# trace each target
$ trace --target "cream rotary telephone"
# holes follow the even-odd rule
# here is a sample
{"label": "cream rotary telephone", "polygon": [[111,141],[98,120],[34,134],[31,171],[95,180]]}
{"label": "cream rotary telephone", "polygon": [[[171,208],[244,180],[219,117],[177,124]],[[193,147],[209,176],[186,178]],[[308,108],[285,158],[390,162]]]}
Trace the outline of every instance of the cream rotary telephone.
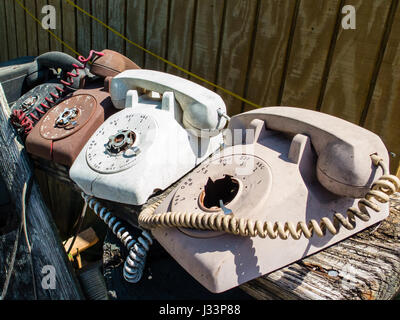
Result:
{"label": "cream rotary telephone", "polygon": [[222,130],[226,124],[226,107],[220,96],[213,92],[188,80],[162,72],[141,69],[139,70],[129,70],[121,73],[112,79],[110,91],[112,101],[115,107],[122,110],[107,119],[91,138],[80,153],[70,170],[70,177],[86,194],[116,202],[134,205],[143,205],[154,192],[165,189],[199,164],[221,147],[223,143]]}
{"label": "cream rotary telephone", "polygon": [[278,269],[323,249],[356,233],[386,218],[389,213],[389,196],[400,188],[400,180],[388,172],[388,152],[380,138],[373,133],[344,120],[315,111],[288,107],[269,107],[234,116],[229,123],[231,140],[226,142],[228,146],[186,176],[176,188],[166,198],[141,212],[139,222],[143,228],[151,229],[154,236],[160,243],[195,279],[212,292],[221,292]]}

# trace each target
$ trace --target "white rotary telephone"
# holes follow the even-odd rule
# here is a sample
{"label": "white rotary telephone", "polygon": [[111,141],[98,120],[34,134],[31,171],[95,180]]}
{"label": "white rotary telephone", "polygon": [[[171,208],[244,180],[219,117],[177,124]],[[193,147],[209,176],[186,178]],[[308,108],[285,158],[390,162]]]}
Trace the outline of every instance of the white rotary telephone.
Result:
{"label": "white rotary telephone", "polygon": [[189,80],[161,72],[139,69],[122,72],[112,79],[110,91],[112,101],[115,107],[122,110],[107,119],[93,135],[82,150],[70,169],[70,177],[85,193],[102,199],[134,205],[143,205],[154,192],[165,189],[199,164],[222,146],[223,142],[222,130],[226,123],[226,108],[221,96]]}

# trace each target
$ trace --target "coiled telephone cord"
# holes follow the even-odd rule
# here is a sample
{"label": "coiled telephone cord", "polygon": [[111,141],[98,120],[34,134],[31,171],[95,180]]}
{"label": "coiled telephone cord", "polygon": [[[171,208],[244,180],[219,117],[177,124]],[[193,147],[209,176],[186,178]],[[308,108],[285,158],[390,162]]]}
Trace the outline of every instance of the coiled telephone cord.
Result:
{"label": "coiled telephone cord", "polygon": [[356,217],[365,222],[369,220],[370,216],[366,208],[370,208],[376,212],[380,212],[380,207],[373,199],[381,203],[385,203],[389,201],[391,195],[399,190],[400,186],[400,179],[393,175],[390,175],[388,169],[381,158],[376,155],[371,155],[373,163],[383,169],[383,176],[374,182],[364,198],[360,199],[358,203],[358,208],[350,207],[344,215],[340,213],[335,213],[332,221],[327,217],[321,218],[320,222],[314,219],[310,220],[308,223],[301,221],[296,223],[290,222],[276,222],[253,220],[245,218],[237,218],[233,215],[226,215],[222,213],[211,214],[205,213],[170,212],[155,214],[156,208],[160,205],[163,200],[157,202],[142,211],[139,216],[139,223],[143,228],[150,229],[157,226],[170,227],[179,227],[206,230],[227,232],[235,235],[266,238],[267,237],[274,239],[278,237],[282,239],[288,239],[289,235],[296,240],[300,239],[302,235],[308,239],[312,237],[314,233],[320,237],[325,236],[327,231],[334,235],[338,233],[340,225],[349,230],[354,230],[356,223]]}
{"label": "coiled telephone cord", "polygon": [[[85,69],[87,64],[93,57],[93,55],[99,56],[103,56],[104,53],[91,50],[89,54],[88,58],[81,56],[78,57],[78,61],[82,62],[83,66],[80,66],[76,64],[72,64],[74,70],[71,72],[67,72],[66,80],[61,79],[60,82],[64,87],[55,86],[56,91],[57,89],[58,95],[50,91],[51,100],[49,97],[45,97],[46,105],[44,102],[40,103],[42,109],[36,106],[34,111],[36,111],[41,115],[45,114],[47,110],[58,104],[60,98],[66,94],[66,88],[73,86],[73,79],[79,76],[81,70]],[[34,121],[38,121],[41,119],[32,112],[27,113],[20,109],[15,109],[17,110],[13,110],[12,117],[12,121],[17,125],[23,128],[23,134],[28,135],[34,126]]]}
{"label": "coiled telephone cord", "polygon": [[136,241],[133,237],[116,217],[106,208],[101,206],[99,202],[94,198],[82,192],[82,196],[88,205],[108,226],[122,243],[124,244],[128,251],[128,256],[125,261],[124,265],[123,274],[125,280],[131,283],[137,283],[142,277],[145,265],[147,254],[153,242],[151,236],[147,231],[143,230],[141,235]]}

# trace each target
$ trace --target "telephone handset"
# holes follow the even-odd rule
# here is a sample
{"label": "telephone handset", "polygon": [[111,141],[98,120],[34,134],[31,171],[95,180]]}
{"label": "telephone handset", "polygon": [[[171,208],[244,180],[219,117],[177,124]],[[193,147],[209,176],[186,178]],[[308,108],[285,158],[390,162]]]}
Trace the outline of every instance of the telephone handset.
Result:
{"label": "telephone handset", "polygon": [[96,197],[126,204],[143,205],[154,192],[165,189],[207,158],[223,144],[222,129],[226,120],[220,115],[226,112],[225,104],[219,95],[186,79],[160,72],[148,70],[127,70],[112,79],[110,93],[115,108],[125,108],[112,116],[97,130],[80,153],[70,170],[70,177],[85,193]]}
{"label": "telephone handset", "polygon": [[109,116],[118,111],[113,106],[109,92],[109,85],[113,75],[127,67],[132,68],[139,68],[135,63],[117,52],[109,50],[105,50],[99,53],[92,51],[88,59],[84,59],[83,56],[80,60],[85,63],[90,60],[93,53],[98,57],[95,59],[96,65],[96,70],[91,70],[92,74],[98,72],[98,77],[87,83],[84,88],[75,91],[71,93],[44,115],[27,136],[25,144],[27,152],[31,154],[48,160],[52,160],[60,164],[70,167],[78,154],[94,132]]}
{"label": "telephone handset", "polygon": [[[52,51],[39,55],[34,61],[29,69],[26,81],[27,86],[31,88],[41,83],[46,82],[52,79],[55,79],[55,74],[50,70],[56,71],[61,68],[61,73],[60,78],[68,78],[68,72],[76,71],[76,76],[72,77],[70,86],[75,89],[80,88],[82,81],[88,73],[87,70],[82,62],[65,53],[56,51]],[[79,66],[78,69],[73,66],[75,65]]]}
{"label": "telephone handset", "polygon": [[361,127],[349,123],[339,118],[329,116],[325,114],[304,109],[287,107],[271,107],[265,110],[253,110],[238,117],[233,118],[230,125],[235,128],[247,128],[255,118],[265,121],[268,129],[288,133],[294,135],[298,133],[306,135],[310,138],[318,158],[316,166],[316,171],[319,182],[327,189],[336,194],[356,198],[363,197],[369,189],[373,181],[377,180],[382,171],[372,166],[370,156],[376,154],[380,156],[386,164],[389,160],[388,153],[381,139],[373,133]]}
{"label": "telephone handset", "polygon": [[181,182],[165,199],[146,209],[139,216],[139,222],[143,227],[151,229],[155,238],[191,275],[212,292],[221,292],[292,263],[346,238],[386,218],[389,212],[389,196],[400,188],[400,180],[388,172],[388,152],[378,136],[349,122],[318,112],[304,109],[285,107],[270,107],[251,111],[233,117],[229,124],[232,139],[226,141],[226,148],[202,164],[186,177]]}
{"label": "telephone handset", "polygon": [[149,70],[132,70],[118,76],[118,81],[113,81],[111,85],[111,94],[113,102],[116,108],[121,109],[126,107],[127,93],[131,90],[135,90],[139,88],[144,88],[149,91],[154,91],[163,94],[167,92],[173,92],[176,101],[182,109],[183,113],[182,122],[186,129],[191,129],[196,135],[201,136],[205,134],[210,135],[218,135],[226,124],[226,119],[220,116],[220,112],[226,112],[226,108],[222,98],[206,88],[195,83],[167,73]]}

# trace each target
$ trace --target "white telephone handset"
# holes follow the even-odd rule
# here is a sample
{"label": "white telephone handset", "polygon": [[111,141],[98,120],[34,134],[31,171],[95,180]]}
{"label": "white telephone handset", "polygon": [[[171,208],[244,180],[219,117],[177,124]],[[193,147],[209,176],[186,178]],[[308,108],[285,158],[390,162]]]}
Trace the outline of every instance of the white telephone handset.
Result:
{"label": "white telephone handset", "polygon": [[[187,129],[191,129],[195,131],[196,135],[200,136],[205,133],[217,135],[226,124],[226,120],[220,116],[218,110],[226,112],[225,104],[221,97],[208,89],[188,80],[166,73],[150,70],[129,70],[115,78],[119,80],[112,81],[111,88],[111,95],[114,106],[119,109],[131,106],[132,97],[127,93],[131,90],[135,91],[140,88],[162,94],[172,91],[177,102],[181,107],[183,111],[183,124]],[[135,97],[135,93],[131,91]]]}
{"label": "white telephone handset", "polygon": [[156,191],[165,189],[221,147],[223,143],[222,130],[227,121],[221,115],[226,112],[225,104],[219,95],[201,86],[183,78],[156,71],[140,69],[124,71],[112,79],[110,92],[112,101],[116,108],[123,109],[109,118],[94,134],[82,150],[70,170],[70,177],[85,193],[96,197],[126,204],[141,205]]}

